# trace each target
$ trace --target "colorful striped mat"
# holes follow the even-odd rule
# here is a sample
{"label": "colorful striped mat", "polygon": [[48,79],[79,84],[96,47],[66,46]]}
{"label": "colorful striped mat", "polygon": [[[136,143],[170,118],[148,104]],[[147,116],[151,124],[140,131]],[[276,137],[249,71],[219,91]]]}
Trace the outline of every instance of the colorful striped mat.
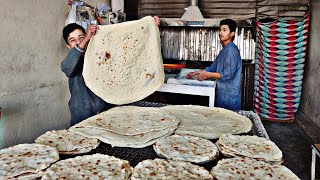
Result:
{"label": "colorful striped mat", "polygon": [[292,122],[299,106],[301,95],[304,69],[304,65],[306,53],[306,46],[308,37],[309,23],[310,15],[306,15],[302,22],[280,20],[268,23],[257,22],[257,39],[255,63],[254,101],[254,110],[262,119],[285,122],[286,121]]}

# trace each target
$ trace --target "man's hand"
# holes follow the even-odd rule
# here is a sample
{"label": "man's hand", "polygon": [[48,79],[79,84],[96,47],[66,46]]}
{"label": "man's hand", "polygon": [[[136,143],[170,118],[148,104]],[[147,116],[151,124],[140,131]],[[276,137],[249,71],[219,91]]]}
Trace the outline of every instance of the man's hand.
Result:
{"label": "man's hand", "polygon": [[92,26],[88,26],[85,38],[88,38],[90,40],[92,36],[96,34],[96,32],[99,28],[99,26],[95,25],[90,25]]}
{"label": "man's hand", "polygon": [[189,79],[195,76],[199,76],[196,78],[200,81],[204,80],[208,78],[208,72],[204,70],[199,70],[201,71],[191,72],[186,75],[187,80],[188,79]]}
{"label": "man's hand", "polygon": [[208,72],[204,70],[200,70],[202,71],[199,71],[198,78],[199,81],[202,81],[208,79]]}
{"label": "man's hand", "polygon": [[83,49],[86,49],[88,43],[92,37],[92,36],[96,34],[96,32],[99,28],[99,26],[95,25],[90,25],[92,26],[88,26],[86,34],[84,38],[80,43],[81,44],[78,44],[79,47]]}
{"label": "man's hand", "polygon": [[155,25],[158,26],[160,25],[160,18],[158,16],[154,16],[153,18],[155,22]]}

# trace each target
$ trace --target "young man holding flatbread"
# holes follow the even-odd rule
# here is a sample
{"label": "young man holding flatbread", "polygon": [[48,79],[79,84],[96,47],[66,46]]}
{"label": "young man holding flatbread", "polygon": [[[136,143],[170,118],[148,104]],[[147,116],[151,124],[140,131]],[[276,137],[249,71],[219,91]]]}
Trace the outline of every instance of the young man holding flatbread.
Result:
{"label": "young man holding flatbread", "polygon": [[[107,110],[111,108],[115,106],[104,101],[99,97],[92,92],[86,85],[83,78],[82,74],[84,59],[84,53],[86,49],[87,45],[90,40],[95,34],[98,29],[99,31],[99,26],[95,25],[89,26],[88,27],[86,32],[83,27],[75,23],[67,25],[63,30],[63,37],[67,45],[70,50],[66,58],[62,61],[61,66],[61,70],[65,73],[69,80],[69,88],[71,95],[69,103],[69,107],[71,114],[71,126],[75,125],[81,121],[99,113]],[[160,22],[159,17],[155,16],[154,19],[156,25],[159,26]]]}
{"label": "young man holding flatbread", "polygon": [[191,78],[195,75],[201,81],[207,79],[216,79],[215,106],[225,108],[231,110],[241,110],[241,81],[242,61],[238,47],[233,43],[235,35],[236,26],[236,22],[230,19],[225,19],[220,21],[220,31],[219,36],[223,49],[219,53],[217,57],[209,67],[207,67],[203,70],[192,72],[187,74],[186,78]]}
{"label": "young man holding flatbread", "polygon": [[69,103],[69,107],[71,114],[71,126],[74,125],[87,118],[97,114],[97,113],[105,111],[114,106],[108,103],[107,103],[93,93],[85,84],[82,74],[84,59],[84,53],[87,45],[89,41],[99,28],[97,25],[89,26],[86,33],[84,28],[76,23],[73,23],[66,26],[63,30],[63,37],[67,44],[67,46],[70,50],[66,58],[62,61],[61,66],[61,70],[65,73],[68,78],[69,84],[69,88],[71,96]]}

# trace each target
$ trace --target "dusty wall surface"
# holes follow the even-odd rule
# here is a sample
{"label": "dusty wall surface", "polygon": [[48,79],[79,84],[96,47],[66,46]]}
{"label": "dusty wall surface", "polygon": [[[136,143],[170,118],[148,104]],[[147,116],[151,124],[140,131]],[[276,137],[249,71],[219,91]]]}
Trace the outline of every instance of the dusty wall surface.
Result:
{"label": "dusty wall surface", "polygon": [[308,57],[306,61],[303,89],[300,107],[300,111],[306,116],[320,127],[320,107],[319,109],[320,101],[320,55],[319,49],[320,45],[320,1],[312,6],[311,13],[312,11],[311,18],[311,26],[309,34],[309,45],[308,43],[309,48],[307,53]]}
{"label": "dusty wall surface", "polygon": [[1,4],[0,9],[0,15],[1,19],[0,24],[0,62],[0,107],[2,107],[2,116],[0,122],[0,149],[6,147],[20,143],[29,143],[47,130],[68,128],[70,119],[68,106],[69,94],[67,79],[60,69],[60,64],[66,55],[68,51],[62,38],[62,31],[68,8],[66,1],[34,0],[18,0],[12,1],[0,0]]}

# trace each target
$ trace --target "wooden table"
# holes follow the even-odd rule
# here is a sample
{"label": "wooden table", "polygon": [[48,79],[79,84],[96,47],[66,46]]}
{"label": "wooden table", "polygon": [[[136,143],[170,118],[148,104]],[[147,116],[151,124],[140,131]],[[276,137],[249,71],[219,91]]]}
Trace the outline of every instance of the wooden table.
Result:
{"label": "wooden table", "polygon": [[320,144],[313,144],[312,147],[312,156],[311,171],[311,180],[315,180],[315,176],[316,160],[316,154],[319,158],[320,156]]}

